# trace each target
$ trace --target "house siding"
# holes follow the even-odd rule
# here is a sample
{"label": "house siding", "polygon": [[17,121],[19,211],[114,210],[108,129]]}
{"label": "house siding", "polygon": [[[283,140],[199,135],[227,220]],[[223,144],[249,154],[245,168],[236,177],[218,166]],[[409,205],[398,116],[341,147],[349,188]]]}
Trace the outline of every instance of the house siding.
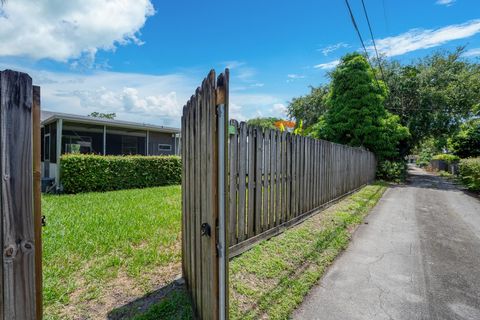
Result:
{"label": "house siding", "polygon": [[[149,132],[149,155],[174,155],[175,153],[175,139],[173,134],[171,133]],[[168,151],[159,150],[158,147],[159,144],[166,144],[171,145],[171,149],[172,150]]]}

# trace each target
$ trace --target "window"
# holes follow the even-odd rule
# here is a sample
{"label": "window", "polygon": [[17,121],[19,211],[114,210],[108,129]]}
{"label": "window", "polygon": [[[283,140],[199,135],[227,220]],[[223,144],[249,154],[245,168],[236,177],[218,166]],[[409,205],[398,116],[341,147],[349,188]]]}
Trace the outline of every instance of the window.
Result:
{"label": "window", "polygon": [[172,150],[172,146],[168,144],[158,144],[158,151],[170,151]]}
{"label": "window", "polygon": [[122,154],[127,155],[131,154],[132,155],[138,154],[137,147],[138,145],[137,141],[137,137],[131,136],[122,136]]}
{"label": "window", "polygon": [[45,134],[44,137],[44,161],[49,161],[50,159],[50,134]]}
{"label": "window", "polygon": [[78,153],[85,154],[92,153],[92,139],[91,137],[83,136],[75,135],[77,136],[63,135],[62,137],[63,141],[63,145],[64,147],[62,151],[65,153]]}

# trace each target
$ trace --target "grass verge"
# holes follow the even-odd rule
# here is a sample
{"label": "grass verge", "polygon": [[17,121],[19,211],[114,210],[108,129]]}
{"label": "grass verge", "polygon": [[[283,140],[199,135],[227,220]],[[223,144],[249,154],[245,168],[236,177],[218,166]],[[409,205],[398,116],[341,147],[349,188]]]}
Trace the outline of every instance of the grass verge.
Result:
{"label": "grass verge", "polygon": [[[300,224],[269,240],[261,242],[250,250],[230,261],[230,319],[288,319],[292,311],[302,302],[304,297],[319,279],[338,254],[347,246],[351,235],[355,228],[359,224],[381,197],[386,188],[385,184],[373,184],[365,187],[336,204]],[[191,309],[184,291],[166,296],[159,304],[153,306],[145,313],[133,319],[151,320],[156,319],[191,319]],[[176,312],[166,312],[178,296],[183,297],[177,305]]]}
{"label": "grass verge", "polygon": [[89,193],[73,195],[43,195],[42,200],[42,209],[48,225],[43,228],[44,302],[45,308],[45,319],[105,318],[108,312],[118,305],[129,301],[172,281],[181,271],[180,231],[181,227],[181,186],[170,186],[154,188],[127,190],[102,193]]}

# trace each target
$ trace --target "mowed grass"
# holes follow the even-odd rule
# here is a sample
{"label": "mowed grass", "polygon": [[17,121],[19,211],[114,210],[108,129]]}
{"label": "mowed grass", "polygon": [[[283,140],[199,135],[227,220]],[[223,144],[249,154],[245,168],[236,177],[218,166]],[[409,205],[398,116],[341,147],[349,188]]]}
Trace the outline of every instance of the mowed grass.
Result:
{"label": "mowed grass", "polygon": [[357,225],[361,223],[372,207],[378,202],[386,188],[383,184],[376,184],[367,186],[317,215],[273,238],[268,241],[264,241],[230,262],[230,319],[288,319],[293,311],[302,301],[311,288],[321,277],[326,269],[340,252],[348,246],[350,236]]}
{"label": "mowed grass", "polygon": [[288,319],[291,313],[301,302],[310,289],[320,278],[335,258],[348,244],[351,233],[369,211],[377,202],[385,190],[384,185],[371,185],[363,188],[358,192],[348,197],[337,204],[316,215],[297,226],[270,240],[263,242],[249,251],[231,261],[230,268],[231,301],[230,312],[231,319]]}
{"label": "mowed grass", "polygon": [[181,186],[168,186],[154,188],[71,195],[43,195],[42,200],[42,209],[47,224],[43,232],[44,302],[46,319],[90,318],[104,317],[119,301],[126,301],[169,282],[180,272],[181,253],[180,242],[181,218]]}
{"label": "mowed grass", "polygon": [[[261,242],[248,251],[230,261],[230,319],[288,319],[293,311],[303,300],[305,296],[321,277],[326,269],[340,252],[348,246],[349,240],[356,226],[361,223],[370,210],[378,201],[387,187],[383,184],[373,184],[365,187],[334,205],[294,227],[287,230],[280,235]],[[137,316],[136,320],[177,319],[192,319],[191,307],[186,294],[183,290],[171,294],[142,314]]]}

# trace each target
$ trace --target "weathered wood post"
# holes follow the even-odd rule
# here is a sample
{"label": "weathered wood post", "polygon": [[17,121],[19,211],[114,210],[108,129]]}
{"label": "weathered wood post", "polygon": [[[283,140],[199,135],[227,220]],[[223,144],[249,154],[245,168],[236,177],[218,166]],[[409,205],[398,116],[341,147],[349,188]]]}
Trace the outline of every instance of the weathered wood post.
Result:
{"label": "weathered wood post", "polygon": [[0,196],[2,259],[0,266],[0,287],[0,319],[36,319],[35,262],[34,218],[33,209],[33,179],[32,110],[33,96],[32,80],[28,74],[7,70],[0,73],[0,146],[1,192]]}
{"label": "weathered wood post", "polygon": [[182,125],[182,247],[182,256],[183,272],[188,290],[192,298],[196,315],[199,319],[212,320],[228,320],[228,207],[227,161],[228,153],[228,70],[217,78],[213,69],[195,93],[183,108]]}
{"label": "weathered wood post", "polygon": [[40,86],[33,86],[33,109],[32,118],[33,140],[33,175],[34,201],[33,205],[34,209],[34,219],[35,249],[35,265],[36,273],[35,275],[36,285],[35,289],[36,293],[36,319],[38,320],[42,319],[43,309],[43,279],[42,256],[42,243],[41,239],[42,231],[41,191],[41,114],[40,91]]}

